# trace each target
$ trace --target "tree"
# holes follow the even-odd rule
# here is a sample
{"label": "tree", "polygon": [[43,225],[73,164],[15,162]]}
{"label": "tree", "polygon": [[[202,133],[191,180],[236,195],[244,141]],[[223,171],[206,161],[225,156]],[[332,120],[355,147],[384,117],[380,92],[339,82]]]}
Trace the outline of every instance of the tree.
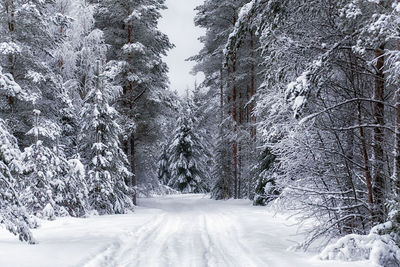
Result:
{"label": "tree", "polygon": [[59,164],[62,163],[59,157],[52,150],[45,146],[41,140],[39,140],[39,136],[42,136],[54,139],[57,134],[58,129],[51,122],[44,120],[39,121],[41,112],[38,110],[34,110],[34,126],[27,134],[35,136],[35,142],[24,150],[23,157],[23,164],[26,166],[23,189],[22,200],[28,211],[36,216],[48,219],[55,219],[55,215],[65,215],[66,211],[62,208],[56,202],[57,197],[56,188],[63,183],[63,166]]}
{"label": "tree", "polygon": [[128,188],[127,183],[132,174],[128,170],[129,163],[120,143],[121,128],[118,124],[119,113],[108,102],[119,95],[119,89],[108,82],[106,72],[101,72],[100,67],[100,62],[98,62],[96,72],[96,82],[85,100],[85,104],[82,113],[81,137],[80,142],[82,145],[81,150],[89,169],[88,178],[89,203],[92,208],[96,210],[101,214],[125,213],[128,210],[133,208],[132,196],[133,192]]}
{"label": "tree", "polygon": [[18,192],[20,185],[17,177],[23,172],[24,168],[21,161],[22,157],[21,153],[17,145],[17,140],[9,132],[4,121],[0,119],[0,190],[0,224],[4,224],[7,230],[18,236],[21,241],[25,241],[34,245],[35,241],[29,228],[35,225],[19,199]]}
{"label": "tree", "polygon": [[178,120],[178,125],[174,133],[174,136],[168,149],[171,178],[168,184],[170,187],[185,193],[204,193],[208,191],[206,167],[206,160],[208,153],[207,149],[203,145],[199,136],[194,130],[194,126],[193,125],[195,120],[192,116],[190,109]]}
{"label": "tree", "polygon": [[[104,32],[105,42],[110,48],[107,55],[107,60],[114,60],[122,65],[117,79],[123,90],[116,109],[123,115],[124,127],[122,133],[124,150],[128,157],[131,169],[132,176],[128,184],[132,188],[136,186],[137,180],[144,185],[150,177],[156,180],[156,161],[155,150],[150,150],[160,135],[160,124],[158,120],[163,101],[167,94],[165,90],[168,82],[166,64],[162,61],[162,57],[172,46],[167,37],[156,28],[160,17],[160,10],[165,9],[164,0],[120,0],[116,1],[104,0],[99,2],[99,6],[96,16],[96,26]],[[153,164],[150,169],[148,163]]]}
{"label": "tree", "polygon": [[58,82],[58,78],[52,70],[51,61],[52,53],[62,40],[62,33],[53,34],[52,29],[55,25],[61,26],[68,23],[67,18],[59,14],[53,12],[54,2],[50,1],[33,0],[28,3],[25,1],[13,1],[7,0],[1,2],[0,25],[0,34],[2,38],[0,45],[0,64],[6,73],[11,74],[22,89],[22,92],[15,95],[8,93],[2,95],[2,103],[0,113],[4,119],[10,119],[6,122],[10,124],[10,128],[19,141],[22,146],[28,146],[31,141],[26,138],[25,134],[32,126],[30,114],[34,108],[42,110],[47,117],[55,121],[58,115],[58,111],[61,90]]}
{"label": "tree", "polygon": [[[225,196],[239,198],[246,197],[253,198],[253,190],[254,180],[249,173],[255,160],[253,156],[257,141],[255,123],[256,123],[255,110],[256,89],[261,81],[257,67],[261,61],[258,38],[255,34],[256,27],[250,26],[241,32],[242,36],[238,42],[232,41],[237,33],[237,29],[245,16],[249,1],[206,1],[196,9],[198,13],[195,19],[195,24],[206,29],[206,35],[200,39],[205,45],[199,54],[189,59],[196,61],[195,72],[204,72],[206,79],[202,86],[208,88],[208,100],[215,105],[219,101],[220,111],[220,116],[213,119],[214,133],[220,133],[217,128],[228,127],[223,136],[214,139],[219,140],[225,139],[225,145],[230,145],[233,153],[221,153],[222,147],[213,153],[220,156],[231,156],[233,160],[219,159],[215,162],[231,162],[231,177],[221,177],[232,192]],[[227,167],[221,166],[214,166],[221,170]],[[215,184],[222,184],[221,180]]]}
{"label": "tree", "polygon": [[57,146],[51,149],[44,145],[39,136],[45,137],[54,141],[60,133],[60,129],[54,124],[40,117],[40,111],[35,110],[35,120],[34,127],[27,133],[35,137],[35,142],[24,150],[23,157],[23,163],[25,167],[22,188],[23,188],[21,200],[31,214],[48,219],[55,219],[56,216],[64,216],[68,215],[75,216],[82,216],[86,214],[87,210],[87,190],[83,167],[79,166],[79,162],[75,159],[68,162],[62,150]]}

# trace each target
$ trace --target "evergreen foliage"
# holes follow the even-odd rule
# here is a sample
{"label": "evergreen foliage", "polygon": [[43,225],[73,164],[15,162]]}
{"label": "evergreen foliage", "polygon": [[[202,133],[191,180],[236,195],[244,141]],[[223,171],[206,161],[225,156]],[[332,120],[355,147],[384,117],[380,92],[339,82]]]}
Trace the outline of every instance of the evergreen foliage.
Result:
{"label": "evergreen foliage", "polygon": [[88,179],[89,205],[101,214],[124,213],[133,207],[131,196],[132,192],[125,182],[131,175],[128,168],[129,166],[126,155],[122,149],[119,139],[121,132],[121,128],[118,124],[119,113],[113,107],[109,105],[110,97],[118,93],[113,92],[116,88],[108,84],[106,79],[101,78],[99,61],[98,61],[96,75],[97,81],[94,88],[90,91],[86,99],[82,114],[83,122],[81,130],[81,134],[82,152],[87,162],[88,170]]}
{"label": "evergreen foliage", "polygon": [[277,187],[274,175],[274,164],[276,157],[272,154],[270,149],[266,148],[261,155],[261,159],[258,166],[255,167],[255,175],[257,179],[253,204],[259,206],[264,206],[271,201],[275,199],[280,195],[280,191]]}
{"label": "evergreen foliage", "polygon": [[205,160],[208,154],[207,150],[200,141],[201,140],[199,136],[194,130],[194,119],[189,108],[184,115],[178,119],[178,125],[174,133],[174,136],[168,149],[171,177],[168,183],[169,186],[184,193],[204,193],[208,191],[208,186],[205,181],[207,181],[206,164]]}
{"label": "evergreen foliage", "polygon": [[25,241],[33,244],[35,241],[29,228],[35,225],[20,200],[18,194],[20,184],[17,177],[22,174],[24,167],[21,161],[22,157],[21,152],[18,147],[16,138],[10,134],[3,120],[0,120],[0,224],[5,225],[6,229],[12,233],[18,236],[21,241]]}

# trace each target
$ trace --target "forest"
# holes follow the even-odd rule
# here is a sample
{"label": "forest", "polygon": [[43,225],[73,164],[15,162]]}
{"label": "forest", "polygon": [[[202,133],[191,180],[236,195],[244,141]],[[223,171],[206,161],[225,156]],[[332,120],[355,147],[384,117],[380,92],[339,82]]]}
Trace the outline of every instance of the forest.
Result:
{"label": "forest", "polygon": [[168,67],[163,58],[175,45],[157,28],[162,11],[167,8],[164,0],[0,0],[0,224],[22,241],[32,244],[37,243],[32,231],[39,227],[38,220],[56,220],[61,217],[87,218],[91,216],[135,213],[137,199],[156,195],[183,194],[205,194],[215,200],[248,199],[256,206],[270,206],[279,211],[289,212],[305,225],[307,236],[297,247],[307,249],[318,244],[323,259],[351,260],[359,254],[362,260],[374,256],[381,266],[400,266],[400,0],[205,0],[196,8],[195,25],[205,30],[205,35],[201,37],[202,51],[187,59],[196,63],[192,73],[203,73],[206,79],[183,97],[169,85]]}

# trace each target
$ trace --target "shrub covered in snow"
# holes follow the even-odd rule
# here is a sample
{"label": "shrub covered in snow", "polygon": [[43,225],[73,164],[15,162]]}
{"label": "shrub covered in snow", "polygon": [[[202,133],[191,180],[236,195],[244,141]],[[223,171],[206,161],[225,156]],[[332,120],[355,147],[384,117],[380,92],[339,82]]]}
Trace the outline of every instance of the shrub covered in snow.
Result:
{"label": "shrub covered in snow", "polygon": [[[369,260],[374,263],[384,267],[395,266],[400,266],[400,250],[395,241],[397,235],[391,231],[387,231],[393,228],[392,222],[388,222],[374,227],[368,235],[361,235],[353,234],[347,235],[341,238],[335,243],[325,248],[320,254],[320,258],[324,260],[341,260],[350,261]],[[391,234],[383,234],[387,232],[391,232]]]}

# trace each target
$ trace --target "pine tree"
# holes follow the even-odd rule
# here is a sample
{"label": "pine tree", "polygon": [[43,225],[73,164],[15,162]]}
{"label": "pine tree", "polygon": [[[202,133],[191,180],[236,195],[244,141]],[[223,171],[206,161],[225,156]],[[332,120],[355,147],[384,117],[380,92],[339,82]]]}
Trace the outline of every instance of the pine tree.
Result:
{"label": "pine tree", "polygon": [[198,12],[195,18],[195,24],[206,29],[206,35],[200,39],[204,45],[200,53],[190,59],[198,62],[193,71],[204,73],[206,78],[202,86],[207,87],[210,91],[206,94],[215,109],[216,102],[220,102],[220,114],[212,113],[220,117],[213,120],[214,133],[218,132],[219,127],[229,127],[224,130],[224,137],[215,138],[215,140],[225,139],[224,143],[230,146],[232,153],[220,153],[222,148],[218,148],[213,154],[231,156],[233,160],[219,159],[215,162],[230,162],[228,166],[219,166],[218,169],[232,168],[232,171],[228,171],[232,177],[225,177],[225,183],[229,183],[230,192],[224,195],[237,198],[246,197],[251,198],[253,194],[252,179],[249,172],[254,162],[253,152],[257,146],[256,141],[255,93],[260,81],[260,76],[256,75],[258,71],[257,67],[261,61],[258,38],[255,34],[255,27],[248,27],[242,31],[243,35],[239,42],[235,42],[238,23],[245,18],[245,11],[248,1],[237,1],[222,0],[218,1],[206,1],[196,8]]}

